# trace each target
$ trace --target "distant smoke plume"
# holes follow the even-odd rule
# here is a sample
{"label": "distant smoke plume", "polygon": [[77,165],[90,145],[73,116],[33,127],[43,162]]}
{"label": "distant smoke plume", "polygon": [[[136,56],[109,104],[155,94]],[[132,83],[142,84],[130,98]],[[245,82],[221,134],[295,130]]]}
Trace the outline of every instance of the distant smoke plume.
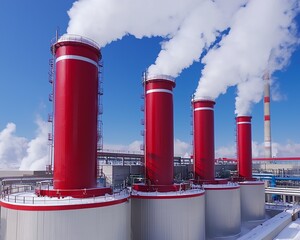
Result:
{"label": "distant smoke plume", "polygon": [[164,74],[177,77],[183,69],[189,67],[194,61],[198,61],[204,49],[208,50],[212,43],[215,42],[220,33],[228,28],[230,24],[232,15],[248,0],[186,0],[182,1],[166,0],[162,1],[156,0],[127,0],[123,1],[113,0],[78,0],[69,11],[70,20],[67,32],[70,34],[76,34],[88,37],[98,42],[102,47],[111,42],[120,39],[124,36],[131,34],[137,38],[157,36],[163,37],[162,49],[154,64],[149,69],[149,75]]}
{"label": "distant smoke plume", "polygon": [[250,114],[251,104],[257,102],[261,99],[263,92],[263,82],[262,75],[267,68],[271,74],[275,71],[283,68],[287,64],[297,42],[294,19],[299,10],[299,2],[295,0],[252,0],[247,3],[245,7],[240,8],[235,15],[228,35],[223,38],[219,45],[210,50],[202,61],[205,65],[195,96],[199,98],[209,98],[214,99],[226,92],[228,87],[238,85],[238,95],[236,99],[236,114],[241,115]]}

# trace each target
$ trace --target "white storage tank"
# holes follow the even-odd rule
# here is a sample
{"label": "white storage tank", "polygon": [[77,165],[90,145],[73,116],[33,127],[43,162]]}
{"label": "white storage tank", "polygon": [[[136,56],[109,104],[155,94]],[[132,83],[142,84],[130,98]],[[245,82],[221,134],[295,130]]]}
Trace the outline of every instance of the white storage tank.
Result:
{"label": "white storage tank", "polygon": [[240,196],[240,188],[237,184],[231,183],[226,184],[212,184],[202,185],[205,190],[205,203],[206,233],[206,239],[215,239],[239,235],[241,231],[241,219]]}
{"label": "white storage tank", "polygon": [[239,182],[241,194],[241,212],[242,220],[245,221],[255,221],[264,220],[265,218],[265,189],[264,182],[256,181],[247,181],[243,182]]}
{"label": "white storage tank", "polygon": [[132,240],[153,240],[157,239],[162,240],[205,240],[205,196],[203,190],[186,190],[188,191],[168,192],[164,193],[154,192],[141,192],[133,191],[131,198],[132,204]]}
{"label": "white storage tank", "polygon": [[62,199],[43,197],[37,197],[31,193],[25,193],[23,194],[6,196],[0,203],[1,207],[1,221],[0,240],[54,240],[97,240],[101,239],[110,240],[131,240],[130,215],[130,202],[128,193],[91,198],[81,199],[76,199],[67,197]]}

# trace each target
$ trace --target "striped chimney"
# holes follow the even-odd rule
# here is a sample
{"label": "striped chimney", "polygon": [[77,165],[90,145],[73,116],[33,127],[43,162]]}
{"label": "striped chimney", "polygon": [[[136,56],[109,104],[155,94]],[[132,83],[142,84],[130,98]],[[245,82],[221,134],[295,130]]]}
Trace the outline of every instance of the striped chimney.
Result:
{"label": "striped chimney", "polygon": [[265,157],[267,158],[271,158],[272,156],[271,136],[271,131],[270,112],[270,81],[269,72],[266,72],[264,75],[264,99],[264,135],[265,153]]}

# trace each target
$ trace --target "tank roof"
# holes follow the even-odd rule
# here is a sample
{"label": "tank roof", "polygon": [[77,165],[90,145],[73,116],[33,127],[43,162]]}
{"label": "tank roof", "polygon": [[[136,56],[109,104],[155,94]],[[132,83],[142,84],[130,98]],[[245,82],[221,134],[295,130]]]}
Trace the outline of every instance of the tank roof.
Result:
{"label": "tank roof", "polygon": [[97,49],[98,50],[100,50],[100,47],[98,43],[97,43],[93,40],[86,37],[80,36],[81,35],[69,34],[64,34],[64,35],[60,37],[57,41],[55,40],[53,44],[64,42],[74,42],[83,43],[93,47]]}

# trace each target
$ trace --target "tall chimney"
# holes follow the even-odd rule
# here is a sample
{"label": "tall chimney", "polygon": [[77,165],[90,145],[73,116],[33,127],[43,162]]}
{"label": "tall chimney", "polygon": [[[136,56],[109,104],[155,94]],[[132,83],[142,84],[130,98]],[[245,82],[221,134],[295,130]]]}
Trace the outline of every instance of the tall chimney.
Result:
{"label": "tall chimney", "polygon": [[265,157],[267,158],[271,158],[272,156],[271,136],[271,131],[270,112],[270,81],[269,74],[267,71],[264,76],[265,83],[264,86],[264,135],[265,153]]}
{"label": "tall chimney", "polygon": [[52,47],[56,58],[55,104],[55,112],[54,119],[55,123],[54,132],[54,189],[83,189],[96,187],[97,161],[97,127],[98,105],[98,62],[101,57],[99,47],[91,41],[82,37],[75,37],[70,34],[58,40]]}
{"label": "tall chimney", "polygon": [[173,116],[173,93],[172,91],[175,86],[175,82],[172,77],[164,75],[159,75],[157,76],[149,77],[144,81],[145,89],[145,157],[146,177],[151,185],[173,185],[174,151]]}
{"label": "tall chimney", "polygon": [[252,177],[252,147],[251,126],[251,116],[238,116],[237,118],[236,116],[237,128],[237,147],[238,167],[238,171],[239,177],[241,177],[247,179],[251,179]]}
{"label": "tall chimney", "polygon": [[195,99],[192,100],[193,108],[193,125],[194,131],[193,135],[194,139],[193,143],[194,151],[194,178],[197,180],[214,180],[215,176],[214,163],[215,158],[214,139],[214,106],[215,102],[211,100]]}

